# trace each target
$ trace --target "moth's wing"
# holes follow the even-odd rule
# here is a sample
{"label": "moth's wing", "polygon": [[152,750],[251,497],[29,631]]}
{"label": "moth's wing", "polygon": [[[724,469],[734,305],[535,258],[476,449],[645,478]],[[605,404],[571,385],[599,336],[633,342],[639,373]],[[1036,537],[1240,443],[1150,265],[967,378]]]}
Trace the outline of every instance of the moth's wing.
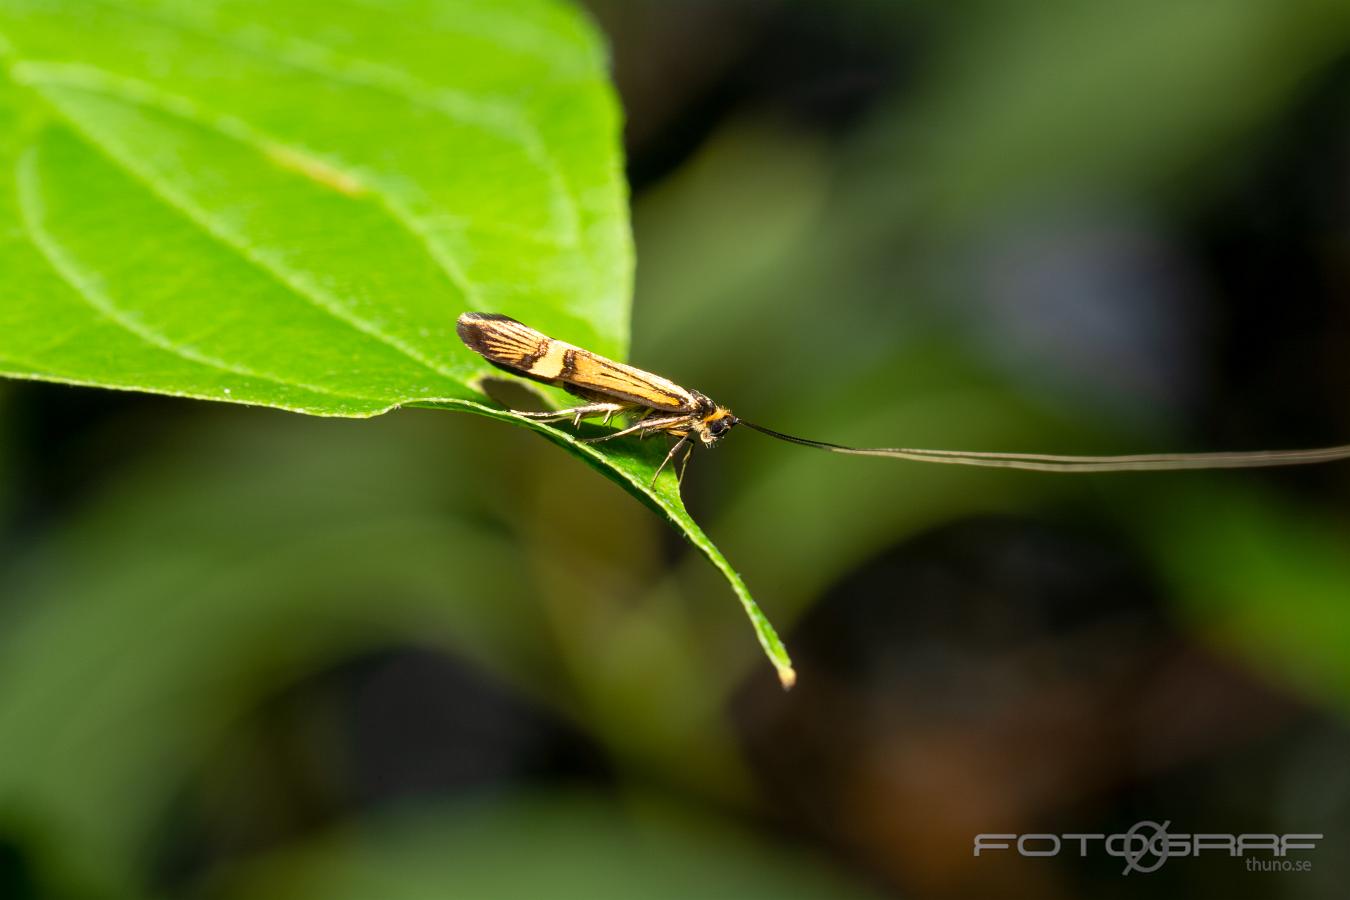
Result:
{"label": "moth's wing", "polygon": [[610,360],[574,347],[575,353],[566,360],[567,368],[562,380],[580,388],[657,410],[673,412],[692,412],[698,408],[698,399],[694,393],[666,379],[640,369]]}
{"label": "moth's wing", "polygon": [[457,321],[457,334],[467,346],[495,365],[519,373],[528,372],[531,366],[546,353],[552,341],[548,336],[509,317],[496,314],[470,312],[462,314]]}
{"label": "moth's wing", "polygon": [[693,393],[659,376],[605,358],[562,341],[556,340],[509,317],[484,313],[465,313],[458,318],[457,332],[466,345],[493,364],[508,371],[549,385],[566,387],[659,410],[678,412],[693,411],[697,406],[697,398]]}

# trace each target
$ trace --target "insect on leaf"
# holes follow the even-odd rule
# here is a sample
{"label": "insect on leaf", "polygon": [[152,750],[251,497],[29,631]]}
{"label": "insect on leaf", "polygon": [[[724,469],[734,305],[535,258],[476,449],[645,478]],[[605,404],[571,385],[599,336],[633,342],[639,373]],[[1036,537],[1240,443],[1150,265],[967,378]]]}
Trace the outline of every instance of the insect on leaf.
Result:
{"label": "insect on leaf", "polygon": [[468,309],[504,309],[617,360],[626,352],[633,261],[619,146],[620,116],[598,34],[574,7],[545,0],[455,0],[438,5],[345,3],[324,8],[325,29],[312,29],[313,5],[293,0],[7,1],[0,9],[0,161],[11,177],[0,181],[0,375],[270,407],[322,416],[367,417],[410,404],[475,412],[532,428],[610,477],[669,520],[728,577],[780,672],[790,672],[783,649],[733,570],[683,510],[670,473],[649,487],[659,448],[617,442],[595,448],[495,408],[476,385],[490,367],[456,338],[455,318]]}

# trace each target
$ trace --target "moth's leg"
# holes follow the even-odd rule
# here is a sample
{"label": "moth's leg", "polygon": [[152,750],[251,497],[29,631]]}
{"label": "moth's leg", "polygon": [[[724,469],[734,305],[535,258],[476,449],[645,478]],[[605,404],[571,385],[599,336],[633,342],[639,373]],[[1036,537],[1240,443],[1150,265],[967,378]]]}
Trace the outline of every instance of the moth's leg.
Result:
{"label": "moth's leg", "polygon": [[579,425],[582,419],[594,415],[606,414],[606,421],[615,414],[632,408],[631,404],[608,402],[602,402],[583,405],[566,409],[535,412],[517,412],[515,414],[542,422],[551,422],[572,419],[575,425]]}
{"label": "moth's leg", "polygon": [[[682,483],[688,463],[694,451],[695,445],[690,441],[680,464],[679,473],[677,483],[682,486]],[[688,436],[683,440],[689,441]]]}
{"label": "moth's leg", "polygon": [[690,419],[686,414],[678,416],[642,421],[638,423],[641,428],[638,439],[643,439],[659,431],[663,431],[673,437],[685,438],[689,436],[688,429],[678,427],[687,425]]}
{"label": "moth's leg", "polygon": [[583,439],[582,443],[597,443],[625,436],[640,431],[648,433],[664,429],[674,425],[687,423],[690,417],[686,414],[655,419],[645,419],[618,431],[593,438]]}
{"label": "moth's leg", "polygon": [[614,415],[619,414],[631,413],[637,410],[641,410],[640,414],[631,422],[635,423],[640,421],[650,415],[654,410],[650,408],[644,408],[636,404],[614,404],[615,408],[613,410],[606,412],[601,424],[608,425]]}
{"label": "moth's leg", "polygon": [[675,442],[659,467],[654,474],[651,481],[651,485],[654,485],[661,472],[677,453],[690,439],[685,435]]}
{"label": "moth's leg", "polygon": [[582,443],[597,443],[629,435],[640,431],[644,437],[651,432],[664,429],[672,425],[682,424],[688,421],[688,415],[681,415],[664,418],[654,419],[645,419],[618,431],[594,438],[584,439]]}

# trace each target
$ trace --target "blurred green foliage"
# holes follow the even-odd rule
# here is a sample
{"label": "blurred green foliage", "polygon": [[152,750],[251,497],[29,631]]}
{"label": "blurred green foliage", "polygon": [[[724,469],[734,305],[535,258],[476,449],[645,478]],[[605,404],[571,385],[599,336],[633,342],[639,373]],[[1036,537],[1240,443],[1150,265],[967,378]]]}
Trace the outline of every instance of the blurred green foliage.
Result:
{"label": "blurred green foliage", "polygon": [[463,815],[388,823],[388,833],[373,841],[354,834],[337,834],[290,858],[233,880],[222,897],[277,898],[421,898],[444,890],[485,900],[546,895],[566,900],[609,896],[646,897],[656,900],[716,896],[793,900],[861,898],[872,895],[826,872],[812,859],[787,860],[721,823],[695,820],[659,807],[643,810],[636,818],[582,795],[529,797],[481,810],[469,806]]}

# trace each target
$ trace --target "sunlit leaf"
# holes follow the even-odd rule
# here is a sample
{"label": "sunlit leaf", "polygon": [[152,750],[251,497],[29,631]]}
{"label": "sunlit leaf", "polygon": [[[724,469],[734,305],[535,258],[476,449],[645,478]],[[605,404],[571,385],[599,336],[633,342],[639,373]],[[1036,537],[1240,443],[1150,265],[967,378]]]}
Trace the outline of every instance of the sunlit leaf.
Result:
{"label": "sunlit leaf", "polygon": [[499,411],[478,388],[488,366],[457,340],[454,321],[465,310],[505,311],[552,335],[621,358],[627,348],[632,256],[618,138],[619,118],[602,45],[590,25],[572,7],[543,0],[331,4],[316,19],[312,4],[266,0],[14,0],[0,6],[0,166],[11,175],[0,182],[0,375],[275,407],[314,415],[367,417],[410,403],[473,412],[533,427],[658,510],[728,577],[785,682],[792,674],[781,645],[734,571],[684,511],[672,473],[650,488],[661,448],[623,444],[594,447]]}

